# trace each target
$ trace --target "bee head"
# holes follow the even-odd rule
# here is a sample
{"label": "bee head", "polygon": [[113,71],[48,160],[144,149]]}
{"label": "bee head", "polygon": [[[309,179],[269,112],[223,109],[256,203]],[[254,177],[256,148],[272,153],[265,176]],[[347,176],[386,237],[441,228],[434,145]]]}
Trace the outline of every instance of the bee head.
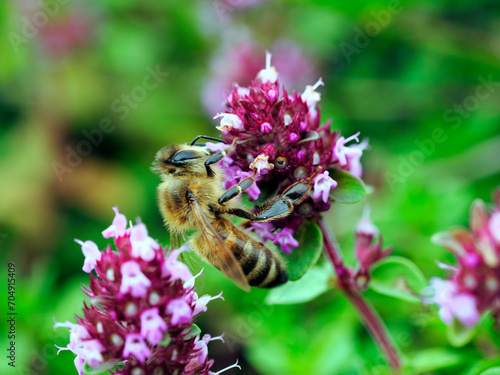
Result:
{"label": "bee head", "polygon": [[174,175],[191,174],[206,174],[206,170],[204,164],[205,161],[210,154],[206,147],[186,145],[174,145],[162,148],[157,154],[151,168],[153,172],[161,175],[170,174]]}

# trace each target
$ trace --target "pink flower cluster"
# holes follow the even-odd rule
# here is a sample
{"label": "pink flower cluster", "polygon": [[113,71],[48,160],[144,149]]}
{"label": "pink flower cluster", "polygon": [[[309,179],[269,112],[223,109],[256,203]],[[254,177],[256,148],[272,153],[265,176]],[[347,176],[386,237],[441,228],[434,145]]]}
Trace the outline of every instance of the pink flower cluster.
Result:
{"label": "pink flower cluster", "polygon": [[103,231],[104,238],[114,238],[117,251],[108,246],[102,253],[93,241],[76,241],[81,245],[85,259],[83,270],[90,274],[90,286],[83,291],[91,298],[91,305],[84,304],[84,318],[76,317],[77,323],[56,323],[55,327],[69,327],[70,343],[63,350],[70,350],[76,355],[75,364],[79,374],[83,375],[84,362],[90,367],[121,364],[112,374],[209,374],[213,361],[208,359],[207,343],[215,338],[205,334],[200,340],[194,321],[199,314],[207,310],[208,301],[221,297],[222,293],[214,297],[206,295],[199,298],[194,288],[195,278],[185,264],[177,260],[183,249],[173,250],[168,253],[154,240],[149,236],[145,225],[141,223],[127,227],[127,219],[114,207],[116,215],[111,226]]}
{"label": "pink flower cluster", "polygon": [[[338,183],[330,177],[327,169],[333,167],[345,170],[360,178],[362,171],[360,159],[366,146],[365,142],[359,143],[359,133],[345,139],[338,131],[330,131],[331,120],[321,125],[319,108],[320,94],[316,91],[323,83],[320,78],[314,86],[307,86],[302,94],[295,92],[291,95],[279,84],[277,71],[271,64],[271,55],[267,53],[266,69],[262,69],[249,87],[241,87],[236,85],[226,98],[226,111],[215,116],[219,123],[217,127],[226,143],[232,145],[222,165],[225,170],[225,184],[227,189],[250,175],[255,174],[256,183],[247,191],[252,199],[257,200],[264,191],[275,194],[281,192],[297,181],[303,180],[315,174],[312,194],[289,216],[274,225],[274,229],[288,228],[292,235],[297,231],[303,219],[317,220],[319,214],[329,209],[330,205],[329,192],[337,187]],[[288,231],[276,240],[286,242],[285,252],[289,251],[291,246],[296,246],[286,235]]]}
{"label": "pink flower cluster", "polygon": [[457,228],[448,232],[436,234],[433,238],[434,242],[447,248],[456,256],[459,263],[455,266],[442,266],[451,271],[451,277],[448,281],[437,278],[431,279],[431,286],[434,290],[434,296],[430,299],[440,307],[439,313],[442,320],[447,324],[451,324],[454,318],[458,319],[464,326],[474,326],[478,321],[482,313],[486,311],[491,311],[495,320],[498,321],[500,314],[500,189],[494,197],[495,206],[488,212],[484,202],[477,200],[472,204],[470,216],[470,230],[463,228]]}

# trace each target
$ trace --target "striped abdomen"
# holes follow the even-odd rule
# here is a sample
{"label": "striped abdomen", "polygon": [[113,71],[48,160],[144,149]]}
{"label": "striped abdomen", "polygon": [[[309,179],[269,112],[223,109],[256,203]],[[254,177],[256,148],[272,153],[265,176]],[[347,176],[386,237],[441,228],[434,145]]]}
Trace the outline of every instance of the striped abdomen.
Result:
{"label": "striped abdomen", "polygon": [[244,273],[248,279],[249,284],[254,287],[271,288],[285,283],[288,279],[286,272],[278,258],[265,246],[261,243],[255,240],[246,233],[225,220],[219,220],[216,230],[224,240],[240,264]]}

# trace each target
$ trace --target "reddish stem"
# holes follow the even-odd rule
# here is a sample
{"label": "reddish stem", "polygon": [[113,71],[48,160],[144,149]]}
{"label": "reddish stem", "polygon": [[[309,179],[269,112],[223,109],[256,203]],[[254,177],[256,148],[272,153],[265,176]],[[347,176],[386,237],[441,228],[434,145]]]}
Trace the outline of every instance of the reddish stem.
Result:
{"label": "reddish stem", "polygon": [[333,265],[333,266],[338,277],[337,286],[342,289],[346,296],[357,310],[374,340],[381,350],[386,356],[390,364],[395,371],[401,370],[401,365],[398,354],[389,339],[388,333],[384,323],[377,313],[363,298],[355,287],[352,279],[350,270],[345,267],[342,260],[338,245],[335,240],[329,228],[321,218],[318,223],[323,234],[323,238],[325,251]]}

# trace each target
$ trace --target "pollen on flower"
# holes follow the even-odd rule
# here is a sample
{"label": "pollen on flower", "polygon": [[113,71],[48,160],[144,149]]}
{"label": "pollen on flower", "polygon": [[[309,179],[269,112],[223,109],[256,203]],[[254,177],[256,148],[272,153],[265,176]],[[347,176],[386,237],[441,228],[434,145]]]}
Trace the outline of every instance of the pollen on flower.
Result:
{"label": "pollen on flower", "polygon": [[84,304],[83,317],[77,317],[77,323],[55,323],[53,328],[66,327],[69,331],[69,345],[58,350],[69,350],[75,354],[75,368],[82,375],[84,362],[93,367],[105,362],[120,363],[121,368],[110,372],[117,375],[176,373],[187,375],[209,375],[213,361],[208,358],[208,339],[201,344],[199,339],[189,336],[196,316],[206,311],[208,302],[221,298],[221,294],[213,297],[207,295],[199,298],[194,288],[194,278],[188,268],[176,258],[185,249],[167,251],[149,237],[145,225],[141,223],[126,228],[127,219],[115,209],[116,216],[111,229],[102,235],[115,237],[116,252],[109,247],[102,253],[92,241],[77,241],[82,247],[87,260],[92,253],[93,264],[90,273],[90,286],[82,289],[90,297],[91,305]]}
{"label": "pollen on flower", "polygon": [[268,162],[269,158],[269,156],[268,155],[260,154],[255,159],[250,165],[249,168],[253,170],[255,170],[258,175],[262,175],[266,173],[270,170],[274,168],[274,165]]}

